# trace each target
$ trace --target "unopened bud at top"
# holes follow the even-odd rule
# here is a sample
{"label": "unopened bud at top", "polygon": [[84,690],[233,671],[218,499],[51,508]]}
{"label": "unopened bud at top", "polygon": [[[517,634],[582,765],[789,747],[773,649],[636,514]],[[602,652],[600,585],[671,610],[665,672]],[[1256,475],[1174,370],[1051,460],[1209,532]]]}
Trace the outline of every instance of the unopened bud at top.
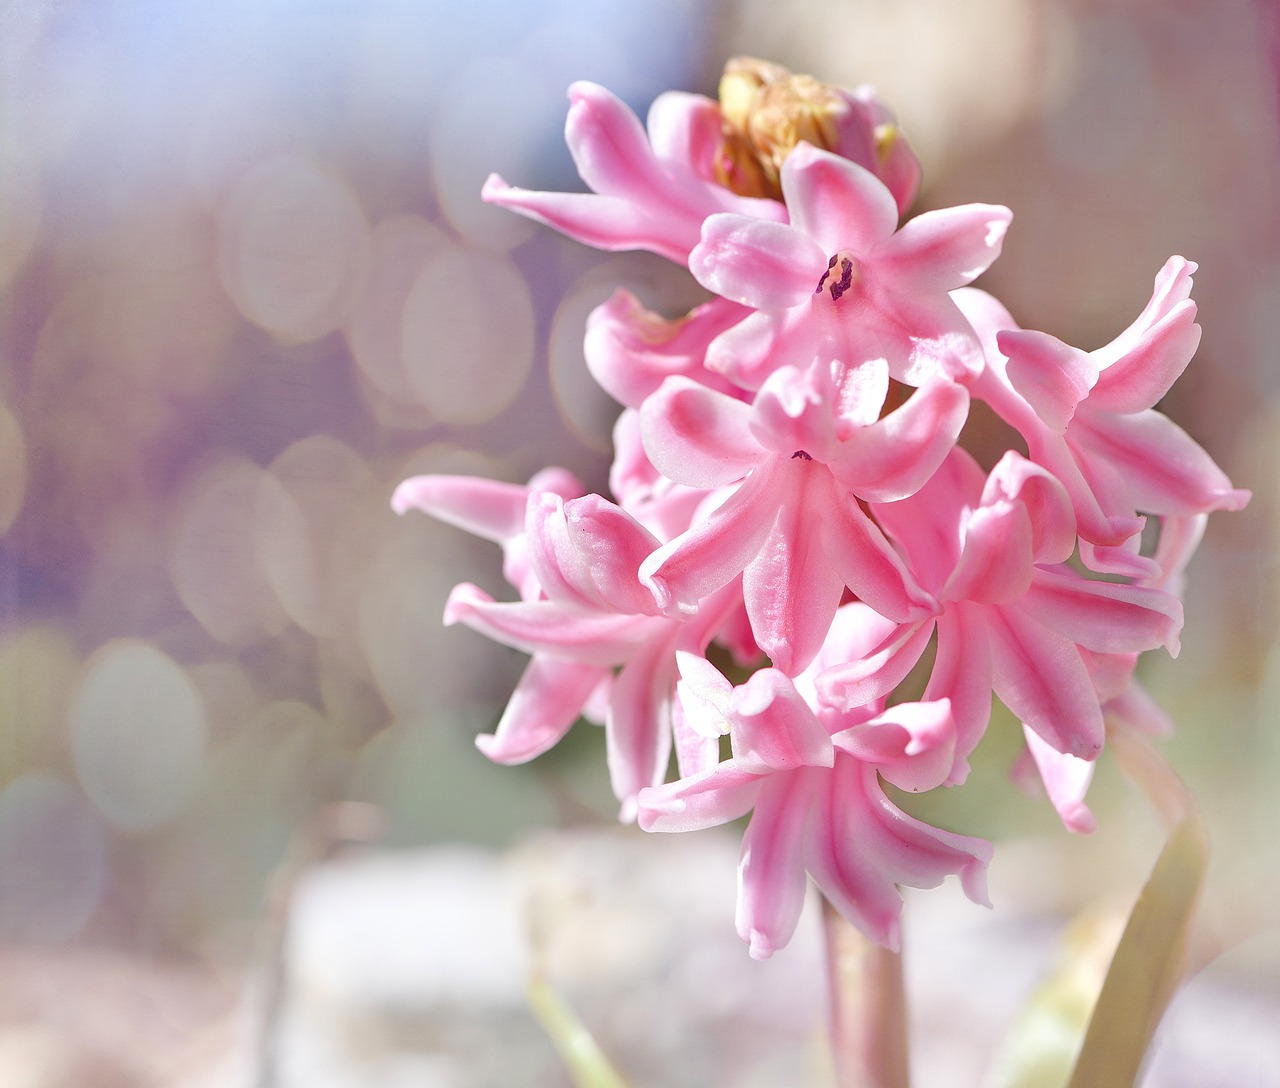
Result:
{"label": "unopened bud at top", "polygon": [[892,192],[901,212],[907,208],[919,188],[920,166],[891,114],[877,102],[869,88],[851,92],[819,82],[809,75],[795,74],[780,65],[750,57],[731,58],[720,81],[719,94],[724,140],[716,164],[717,180],[740,195],[783,199],[780,183],[781,166],[792,150],[802,141],[850,159],[877,175]]}

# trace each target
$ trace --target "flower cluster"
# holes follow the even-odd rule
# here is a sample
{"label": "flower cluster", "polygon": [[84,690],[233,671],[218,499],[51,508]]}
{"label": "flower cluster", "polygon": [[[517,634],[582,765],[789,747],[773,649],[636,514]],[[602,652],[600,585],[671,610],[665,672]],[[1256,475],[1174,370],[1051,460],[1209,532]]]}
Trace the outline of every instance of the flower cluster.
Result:
{"label": "flower cluster", "polygon": [[[609,499],[588,493],[565,471],[548,469],[523,486],[436,475],[406,480],[392,500],[396,511],[419,509],[501,544],[518,601],[498,602],[472,584],[455,588],[444,615],[533,656],[494,733],[478,739],[490,759],[517,764],[550,749],[580,716],[605,724],[610,778],[624,818],[653,831],[691,830],[751,815],[742,850],[737,926],[757,958],[784,946],[796,926],[808,874],[826,898],[876,942],[897,946],[902,885],[927,888],[957,874],[970,898],[983,902],[990,843],[927,825],[898,809],[882,783],[917,792],[962,783],[997,696],[1023,724],[1028,759],[1068,828],[1092,828],[1084,797],[1109,722],[1154,731],[1164,719],[1133,678],[1139,653],[1161,646],[1176,654],[1182,614],[1177,585],[1210,510],[1240,508],[1249,498],[1155,405],[1189,362],[1199,340],[1189,261],[1174,256],[1157,275],[1150,304],[1112,343],[1091,353],[1018,326],[995,298],[968,285],[997,259],[1012,213],[979,203],[902,218],[919,185],[919,164],[892,117],[868,90],[839,91],[756,60],[728,67],[719,100],[670,91],[653,102],[646,127],[608,90],[583,82],[571,87],[566,139],[589,193],[528,192],[491,176],[483,197],[602,249],[648,249],[686,267],[712,298],[675,321],[651,312],[622,290],[590,315],[584,347],[590,372],[621,405]],[[974,398],[984,402],[1024,443],[986,470],[957,443]],[[898,689],[932,647],[927,683],[914,700]],[[679,777],[666,781],[673,748]]]}

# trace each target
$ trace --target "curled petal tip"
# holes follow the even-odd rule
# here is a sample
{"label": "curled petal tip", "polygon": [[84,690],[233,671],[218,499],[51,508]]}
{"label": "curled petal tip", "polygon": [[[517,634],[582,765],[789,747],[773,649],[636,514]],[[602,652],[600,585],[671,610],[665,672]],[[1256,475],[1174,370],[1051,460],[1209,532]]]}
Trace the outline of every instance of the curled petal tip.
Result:
{"label": "curled petal tip", "polygon": [[1059,814],[1065,827],[1071,832],[1079,834],[1091,834],[1096,830],[1097,826],[1096,820],[1088,806],[1082,803],[1078,803],[1069,807],[1064,807]]}
{"label": "curled petal tip", "polygon": [[506,194],[512,191],[512,187],[496,172],[488,175],[481,188],[481,200],[490,203],[496,203]]}

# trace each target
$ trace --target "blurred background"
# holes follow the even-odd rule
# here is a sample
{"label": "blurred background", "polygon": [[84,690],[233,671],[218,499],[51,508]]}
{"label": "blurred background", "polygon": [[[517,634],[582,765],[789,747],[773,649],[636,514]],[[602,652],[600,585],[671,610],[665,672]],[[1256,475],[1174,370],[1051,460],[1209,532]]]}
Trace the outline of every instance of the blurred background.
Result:
{"label": "blurred background", "polygon": [[[1270,0],[852,0],[848,2],[493,0],[489,3],[245,0],[202,6],[0,0],[0,1078],[27,1085],[164,1083],[250,1083],[253,1036],[277,1011],[284,908],[292,879],[342,838],[375,839],[381,852],[439,844],[556,853],[530,836],[613,823],[600,732],[580,725],[568,744],[526,768],[492,768],[471,740],[491,728],[524,663],[521,656],[439,620],[450,586],[466,579],[503,594],[497,549],[415,514],[398,520],[387,503],[399,480],[421,472],[467,472],[519,482],[555,463],[604,489],[615,408],[586,375],[580,345],[585,315],[621,283],[672,316],[699,299],[688,277],[648,254],[598,255],[477,198],[490,170],[528,188],[578,188],[562,135],[568,83],[585,77],[610,86],[640,113],[668,87],[711,93],[728,56],[753,53],[838,84],[874,83],[925,164],[921,209],[972,201],[1007,203],[1015,217],[1002,257],[984,282],[1021,322],[1090,349],[1106,342],[1137,314],[1170,253],[1196,260],[1203,347],[1165,406],[1255,498],[1245,513],[1216,516],[1190,573],[1182,659],[1145,662],[1143,676],[1180,727],[1164,749],[1201,798],[1217,847],[1205,923],[1240,985],[1276,992],[1277,851],[1280,464],[1280,20]],[[946,812],[955,827],[1004,840],[992,877],[1014,910],[1065,914],[1102,892],[1135,890],[1160,843],[1154,823],[1104,760],[1094,798],[1103,830],[1086,841],[1061,833],[1045,804],[1004,785],[1015,734],[1001,728]],[[736,963],[729,836],[727,882],[710,893]],[[470,851],[440,879],[489,897]],[[557,1084],[547,1055],[529,1083]],[[430,1078],[421,1065],[414,1084],[500,1083]]]}

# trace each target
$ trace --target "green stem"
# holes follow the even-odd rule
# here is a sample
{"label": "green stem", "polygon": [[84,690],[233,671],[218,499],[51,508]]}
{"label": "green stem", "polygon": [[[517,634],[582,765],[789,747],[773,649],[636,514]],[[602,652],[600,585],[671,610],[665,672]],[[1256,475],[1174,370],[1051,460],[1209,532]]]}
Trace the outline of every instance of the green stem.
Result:
{"label": "green stem", "polygon": [[824,898],[823,921],[826,944],[831,1035],[837,1088],[909,1088],[906,1003],[901,954],[884,949],[861,934]]}

